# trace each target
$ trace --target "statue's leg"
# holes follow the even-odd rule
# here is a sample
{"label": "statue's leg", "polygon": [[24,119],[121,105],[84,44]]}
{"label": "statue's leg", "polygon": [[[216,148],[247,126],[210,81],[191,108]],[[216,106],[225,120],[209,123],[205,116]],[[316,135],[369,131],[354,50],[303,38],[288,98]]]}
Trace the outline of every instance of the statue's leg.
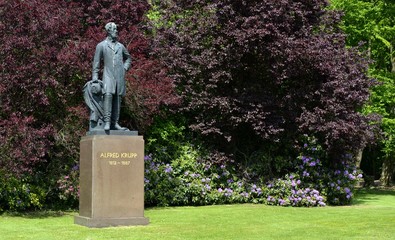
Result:
{"label": "statue's leg", "polygon": [[121,127],[118,122],[119,120],[120,113],[121,101],[121,96],[116,94],[113,97],[113,101],[112,110],[113,108],[112,115],[112,120],[111,124],[113,129],[118,130],[126,130],[126,128]]}
{"label": "statue's leg", "polygon": [[104,121],[105,125],[104,126],[104,130],[110,130],[111,123],[112,103],[113,98],[112,94],[108,93],[107,92],[104,96],[104,101],[103,105],[104,111]]}

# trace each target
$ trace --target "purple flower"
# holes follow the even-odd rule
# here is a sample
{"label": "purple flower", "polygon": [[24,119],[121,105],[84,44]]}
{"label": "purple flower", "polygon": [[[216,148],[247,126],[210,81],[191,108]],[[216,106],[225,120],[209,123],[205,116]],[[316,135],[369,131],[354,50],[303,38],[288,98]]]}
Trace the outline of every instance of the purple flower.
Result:
{"label": "purple flower", "polygon": [[224,195],[228,197],[232,195],[233,191],[232,189],[225,188],[224,192],[226,193]]}
{"label": "purple flower", "polygon": [[345,193],[347,193],[347,194],[351,192],[351,190],[350,189],[346,187],[347,188],[344,188]]}
{"label": "purple flower", "polygon": [[209,165],[205,165],[205,166],[204,170],[207,171],[209,170],[211,166]]}
{"label": "purple flower", "polygon": [[242,192],[244,193],[239,194],[244,197],[248,197],[250,195],[246,192]]}
{"label": "purple flower", "polygon": [[220,193],[224,192],[223,191],[223,189],[222,188],[218,188],[217,192],[218,191]]}
{"label": "purple flower", "polygon": [[326,204],[324,202],[320,201],[317,203],[321,206],[326,206]]}
{"label": "purple flower", "polygon": [[172,167],[168,164],[167,163],[165,170],[166,173],[171,173],[173,171]]}
{"label": "purple flower", "polygon": [[233,193],[233,190],[229,188],[225,188],[225,191],[229,193]]}
{"label": "purple flower", "polygon": [[313,162],[310,162],[310,165],[311,167],[316,166],[316,162],[315,161],[311,161]]}
{"label": "purple flower", "polygon": [[228,178],[227,183],[233,183],[235,181],[233,179],[229,179]]}
{"label": "purple flower", "polygon": [[302,159],[303,163],[308,163],[310,160],[311,159],[305,156],[302,156]]}

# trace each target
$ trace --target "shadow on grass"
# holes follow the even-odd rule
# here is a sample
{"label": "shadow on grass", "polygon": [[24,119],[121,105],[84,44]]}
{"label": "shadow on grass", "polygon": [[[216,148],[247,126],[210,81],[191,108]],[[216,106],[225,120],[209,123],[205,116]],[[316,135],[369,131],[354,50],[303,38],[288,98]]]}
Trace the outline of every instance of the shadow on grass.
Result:
{"label": "shadow on grass", "polygon": [[391,189],[366,189],[362,188],[362,189],[357,190],[355,197],[353,201],[353,205],[360,205],[371,202],[378,201],[380,198],[380,196],[387,195],[391,196],[395,196],[395,190]]}
{"label": "shadow on grass", "polygon": [[40,211],[24,212],[8,212],[0,214],[0,216],[2,215],[4,216],[19,217],[31,219],[41,219],[53,217],[61,217],[66,215],[70,215],[73,213],[71,212],[59,211],[41,210]]}

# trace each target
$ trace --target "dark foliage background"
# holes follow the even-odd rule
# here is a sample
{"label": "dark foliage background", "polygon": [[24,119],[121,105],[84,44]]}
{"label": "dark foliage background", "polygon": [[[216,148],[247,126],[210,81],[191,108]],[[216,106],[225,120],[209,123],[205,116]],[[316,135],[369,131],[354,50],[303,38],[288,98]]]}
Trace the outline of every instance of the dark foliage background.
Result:
{"label": "dark foliage background", "polygon": [[[286,156],[296,156],[295,145],[302,145],[301,136],[305,134],[317,138],[319,144],[323,146],[330,162],[340,162],[344,153],[352,153],[366,144],[374,136],[369,122],[373,119],[358,112],[369,97],[369,88],[375,82],[366,76],[368,61],[354,48],[345,49],[345,37],[339,30],[337,26],[340,20],[340,13],[324,10],[328,2],[323,0],[273,1],[255,1],[229,0],[207,1],[189,0],[191,1],[174,1],[170,4],[161,3],[163,17],[156,26],[156,54],[165,63],[176,82],[178,91],[182,98],[182,112],[191,117],[191,128],[204,136],[206,141],[228,155],[232,154],[239,162],[252,159],[260,159],[261,163],[273,155],[278,158],[282,156],[285,166],[289,161]],[[281,159],[275,159],[276,163],[281,163]]]}
{"label": "dark foliage background", "polygon": [[[96,44],[105,37],[104,26],[109,21],[117,22],[120,32],[120,40],[129,50],[133,58],[133,66],[127,77],[128,90],[122,109],[121,124],[146,134],[147,153],[153,153],[152,163],[162,167],[165,174],[170,172],[169,166],[185,162],[198,168],[212,165],[224,172],[223,163],[235,173],[222,181],[232,184],[238,177],[247,183],[259,179],[263,190],[265,181],[297,171],[297,156],[307,148],[319,148],[321,163],[333,171],[342,160],[353,161],[348,156],[363,147],[373,138],[374,130],[370,122],[377,120],[372,117],[360,115],[359,111],[369,96],[369,88],[376,83],[366,75],[368,60],[354,48],[345,48],[345,37],[338,28],[340,14],[326,9],[327,0],[271,0],[267,1],[215,0],[151,1],[156,3],[152,9],[145,0],[18,0],[12,1],[0,0],[0,70],[1,74],[0,89],[0,210],[25,210],[44,207],[76,207],[78,198],[78,170],[79,140],[88,128],[88,115],[82,96],[82,86],[91,78],[91,62]],[[148,10],[152,25],[145,24]],[[252,184],[248,191],[256,191]],[[347,183],[338,194],[342,195]],[[199,188],[193,194],[200,194]]]}
{"label": "dark foliage background", "polygon": [[[149,6],[146,1],[106,0],[73,1],[59,0],[18,0],[14,1],[0,0],[0,29],[2,33],[0,37],[0,70],[1,74],[0,91],[0,171],[4,192],[10,182],[6,178],[16,178],[20,185],[33,182],[41,187],[39,191],[44,193],[31,196],[30,191],[23,190],[12,198],[32,198],[41,196],[51,202],[56,202],[66,189],[59,192],[59,183],[73,175],[78,166],[79,140],[86,132],[88,115],[82,96],[82,88],[91,76],[91,63],[96,44],[105,38],[104,25],[111,20],[119,25],[121,42],[128,48],[133,57],[133,66],[127,77],[128,91],[123,112],[123,124],[132,129],[138,128],[140,132],[144,131],[158,112],[160,104],[176,103],[177,99],[174,95],[172,80],[166,77],[165,71],[157,61],[148,56],[149,44],[141,29],[141,23]],[[19,203],[12,208],[19,209],[41,206],[39,204],[28,204]],[[0,201],[5,208],[12,206],[5,200],[8,196],[0,194]],[[69,186],[69,192],[78,193],[76,186]],[[40,203],[45,199],[37,199]]]}

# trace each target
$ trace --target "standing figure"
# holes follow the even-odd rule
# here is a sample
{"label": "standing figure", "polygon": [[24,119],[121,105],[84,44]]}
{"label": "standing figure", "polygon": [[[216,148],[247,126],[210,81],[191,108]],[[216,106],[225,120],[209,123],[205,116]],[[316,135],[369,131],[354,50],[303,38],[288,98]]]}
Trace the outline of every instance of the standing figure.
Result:
{"label": "standing figure", "polygon": [[99,80],[99,74],[101,62],[103,62],[103,77],[102,75],[104,98],[103,102],[104,126],[104,130],[127,130],[127,128],[123,128],[118,124],[120,113],[121,99],[126,93],[125,79],[124,79],[126,71],[131,67],[131,57],[124,45],[118,42],[118,33],[116,24],[112,22],[105,25],[105,29],[108,37],[97,45],[93,62],[92,80]]}

